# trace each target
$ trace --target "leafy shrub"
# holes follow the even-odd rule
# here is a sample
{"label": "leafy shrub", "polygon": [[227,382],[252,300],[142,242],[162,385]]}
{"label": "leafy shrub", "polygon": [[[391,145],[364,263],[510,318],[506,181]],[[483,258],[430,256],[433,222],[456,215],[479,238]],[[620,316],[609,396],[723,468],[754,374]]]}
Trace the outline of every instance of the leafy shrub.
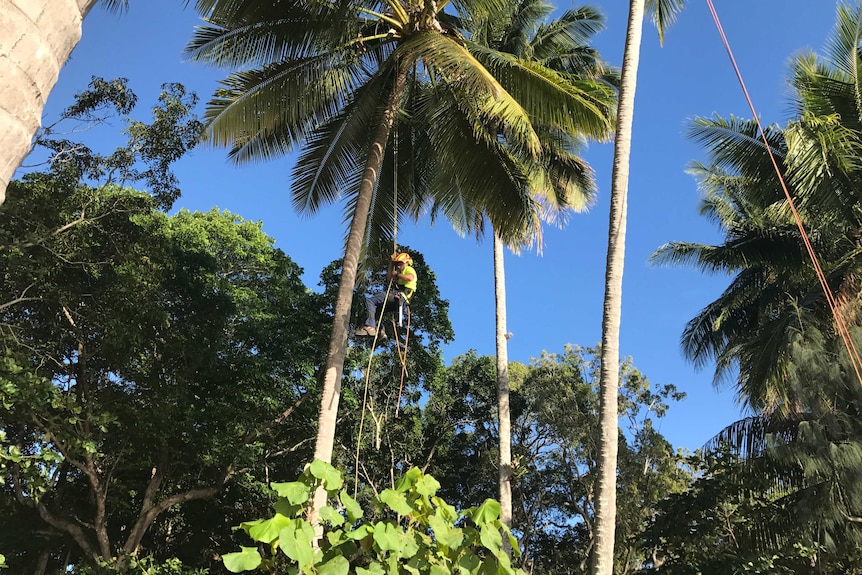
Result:
{"label": "leafy shrub", "polygon": [[[254,570],[321,575],[524,575],[523,571],[512,566],[502,542],[505,536],[515,555],[519,553],[516,540],[500,519],[500,504],[490,498],[476,508],[459,511],[435,495],[441,484],[414,467],[398,480],[394,488],[382,491],[376,501],[384,518],[373,523],[365,520],[362,508],[343,488],[342,475],[330,465],[321,461],[313,461],[297,481],[271,484],[278,496],[273,517],[244,523],[240,526],[258,544],[223,556],[224,565],[233,573]],[[314,527],[308,519],[315,491],[321,485],[327,492],[329,503],[318,511],[324,533],[316,547]]]}

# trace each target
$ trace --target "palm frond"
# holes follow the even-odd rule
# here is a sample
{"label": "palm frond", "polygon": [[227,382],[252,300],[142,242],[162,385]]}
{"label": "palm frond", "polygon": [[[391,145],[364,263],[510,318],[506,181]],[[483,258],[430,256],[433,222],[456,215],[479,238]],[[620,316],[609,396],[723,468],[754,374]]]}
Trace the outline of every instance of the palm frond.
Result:
{"label": "palm frond", "polygon": [[530,120],[538,124],[556,126],[574,133],[582,133],[595,140],[603,141],[609,138],[612,131],[616,93],[610,86],[603,82],[591,80],[572,80],[533,61],[520,59],[482,46],[470,45],[477,58],[499,81],[501,86],[522,105]]}
{"label": "palm frond", "polygon": [[530,44],[533,58],[541,62],[545,62],[549,59],[558,57],[562,54],[570,54],[578,52],[589,52],[596,61],[597,53],[588,47],[594,36],[605,28],[605,20],[603,15],[592,7],[584,6],[573,10],[568,10],[555,20],[539,27]]}
{"label": "palm frond", "polygon": [[343,196],[354,198],[358,193],[364,167],[367,161],[374,129],[380,122],[383,114],[382,103],[387,101],[391,86],[391,68],[383,70],[359,89],[354,100],[344,107],[342,112],[317,129],[306,145],[294,168],[294,182],[292,190],[294,208],[299,212],[313,214],[324,204],[330,203]]}
{"label": "palm frond", "polygon": [[101,0],[101,5],[111,12],[124,12],[128,10],[128,0]]}
{"label": "palm frond", "polygon": [[665,30],[676,21],[676,17],[682,10],[685,4],[684,0],[646,0],[646,9],[657,29],[659,36],[659,41],[663,44]]}
{"label": "palm frond", "polygon": [[234,147],[233,156],[238,163],[260,159],[260,143],[274,134],[281,134],[281,141],[289,143],[287,150],[307,138],[317,125],[336,115],[345,102],[362,82],[363,69],[355,62],[347,62],[337,67],[329,66],[325,56],[268,66],[262,69],[234,73],[222,82],[223,88],[219,89],[209,103],[205,115],[207,122],[205,139],[214,145]]}

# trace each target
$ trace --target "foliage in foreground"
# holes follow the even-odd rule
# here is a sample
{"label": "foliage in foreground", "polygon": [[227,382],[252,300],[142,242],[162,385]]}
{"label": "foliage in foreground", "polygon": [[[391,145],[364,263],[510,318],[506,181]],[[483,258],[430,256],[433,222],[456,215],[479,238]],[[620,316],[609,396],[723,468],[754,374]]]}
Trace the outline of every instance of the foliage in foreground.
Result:
{"label": "foliage in foreground", "polygon": [[[406,571],[412,574],[512,575],[525,573],[520,569],[513,568],[503,546],[503,536],[507,537],[517,555],[517,542],[500,519],[500,504],[489,498],[482,505],[459,512],[436,495],[440,485],[435,479],[412,467],[396,483],[394,489],[384,489],[375,499],[377,521],[367,518],[359,503],[344,489],[342,475],[330,465],[321,461],[313,461],[297,481],[272,485],[278,496],[273,517],[244,523],[240,527],[267,551],[263,556],[257,546],[242,547],[242,551],[224,555],[225,566],[233,573],[258,569],[274,572],[284,565],[290,565],[289,572],[314,573],[320,575],[379,575]],[[315,528],[306,518],[314,492],[321,485],[326,489],[330,503],[319,511],[325,534],[318,549],[314,546]]]}

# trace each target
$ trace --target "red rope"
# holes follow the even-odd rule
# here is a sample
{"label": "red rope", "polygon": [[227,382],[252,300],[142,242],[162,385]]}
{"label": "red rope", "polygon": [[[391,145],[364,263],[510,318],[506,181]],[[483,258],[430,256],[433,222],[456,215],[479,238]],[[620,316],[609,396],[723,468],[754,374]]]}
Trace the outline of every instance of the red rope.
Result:
{"label": "red rope", "polygon": [[838,309],[838,304],[829,287],[828,282],[819,262],[794,201],[785,182],[761,124],[757,113],[721,24],[712,0],[706,0],[716,26],[731,62],[743,92],[781,185],[783,191],[800,232],[805,246],[834,318],[838,332],[844,343],[859,382],[862,384],[862,361],[842,315]]}

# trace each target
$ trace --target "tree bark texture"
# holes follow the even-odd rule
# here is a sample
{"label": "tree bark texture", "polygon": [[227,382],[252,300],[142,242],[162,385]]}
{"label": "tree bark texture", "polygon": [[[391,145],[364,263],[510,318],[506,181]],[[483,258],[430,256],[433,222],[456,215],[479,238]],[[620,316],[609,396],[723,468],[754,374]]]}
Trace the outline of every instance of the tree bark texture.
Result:
{"label": "tree bark texture", "polygon": [[[348,335],[350,314],[359,260],[373,196],[388,140],[406,83],[407,69],[396,71],[394,84],[388,96],[381,122],[376,131],[364,171],[353,218],[350,224],[334,311],[334,317],[325,370],[314,458],[331,463],[340,393]],[[316,524],[316,511],[326,504],[326,492],[321,488],[316,491],[310,518],[312,524]]]}
{"label": "tree bark texture", "polygon": [[616,510],[616,476],[618,445],[619,338],[620,332],[623,270],[624,266],[627,200],[634,106],[645,0],[631,0],[623,59],[614,150],[603,314],[600,386],[600,424],[599,477],[597,490],[595,528],[596,535],[593,564],[593,575],[613,575]]}
{"label": "tree bark texture", "polygon": [[0,84],[0,204],[4,201],[7,186],[13,174],[30,150],[32,139],[41,124],[42,111],[49,95],[57,81],[60,70],[81,37],[83,18],[97,0],[0,0],[0,76],[3,80]]}
{"label": "tree bark texture", "polygon": [[[505,276],[504,265],[504,247],[498,236],[494,233],[494,264],[496,327],[496,369],[498,393],[499,459],[499,496],[501,507],[501,521],[510,528],[512,527],[512,465],[511,446],[512,442],[509,397],[509,380],[507,342]],[[508,542],[504,540],[504,548],[511,553]]]}

